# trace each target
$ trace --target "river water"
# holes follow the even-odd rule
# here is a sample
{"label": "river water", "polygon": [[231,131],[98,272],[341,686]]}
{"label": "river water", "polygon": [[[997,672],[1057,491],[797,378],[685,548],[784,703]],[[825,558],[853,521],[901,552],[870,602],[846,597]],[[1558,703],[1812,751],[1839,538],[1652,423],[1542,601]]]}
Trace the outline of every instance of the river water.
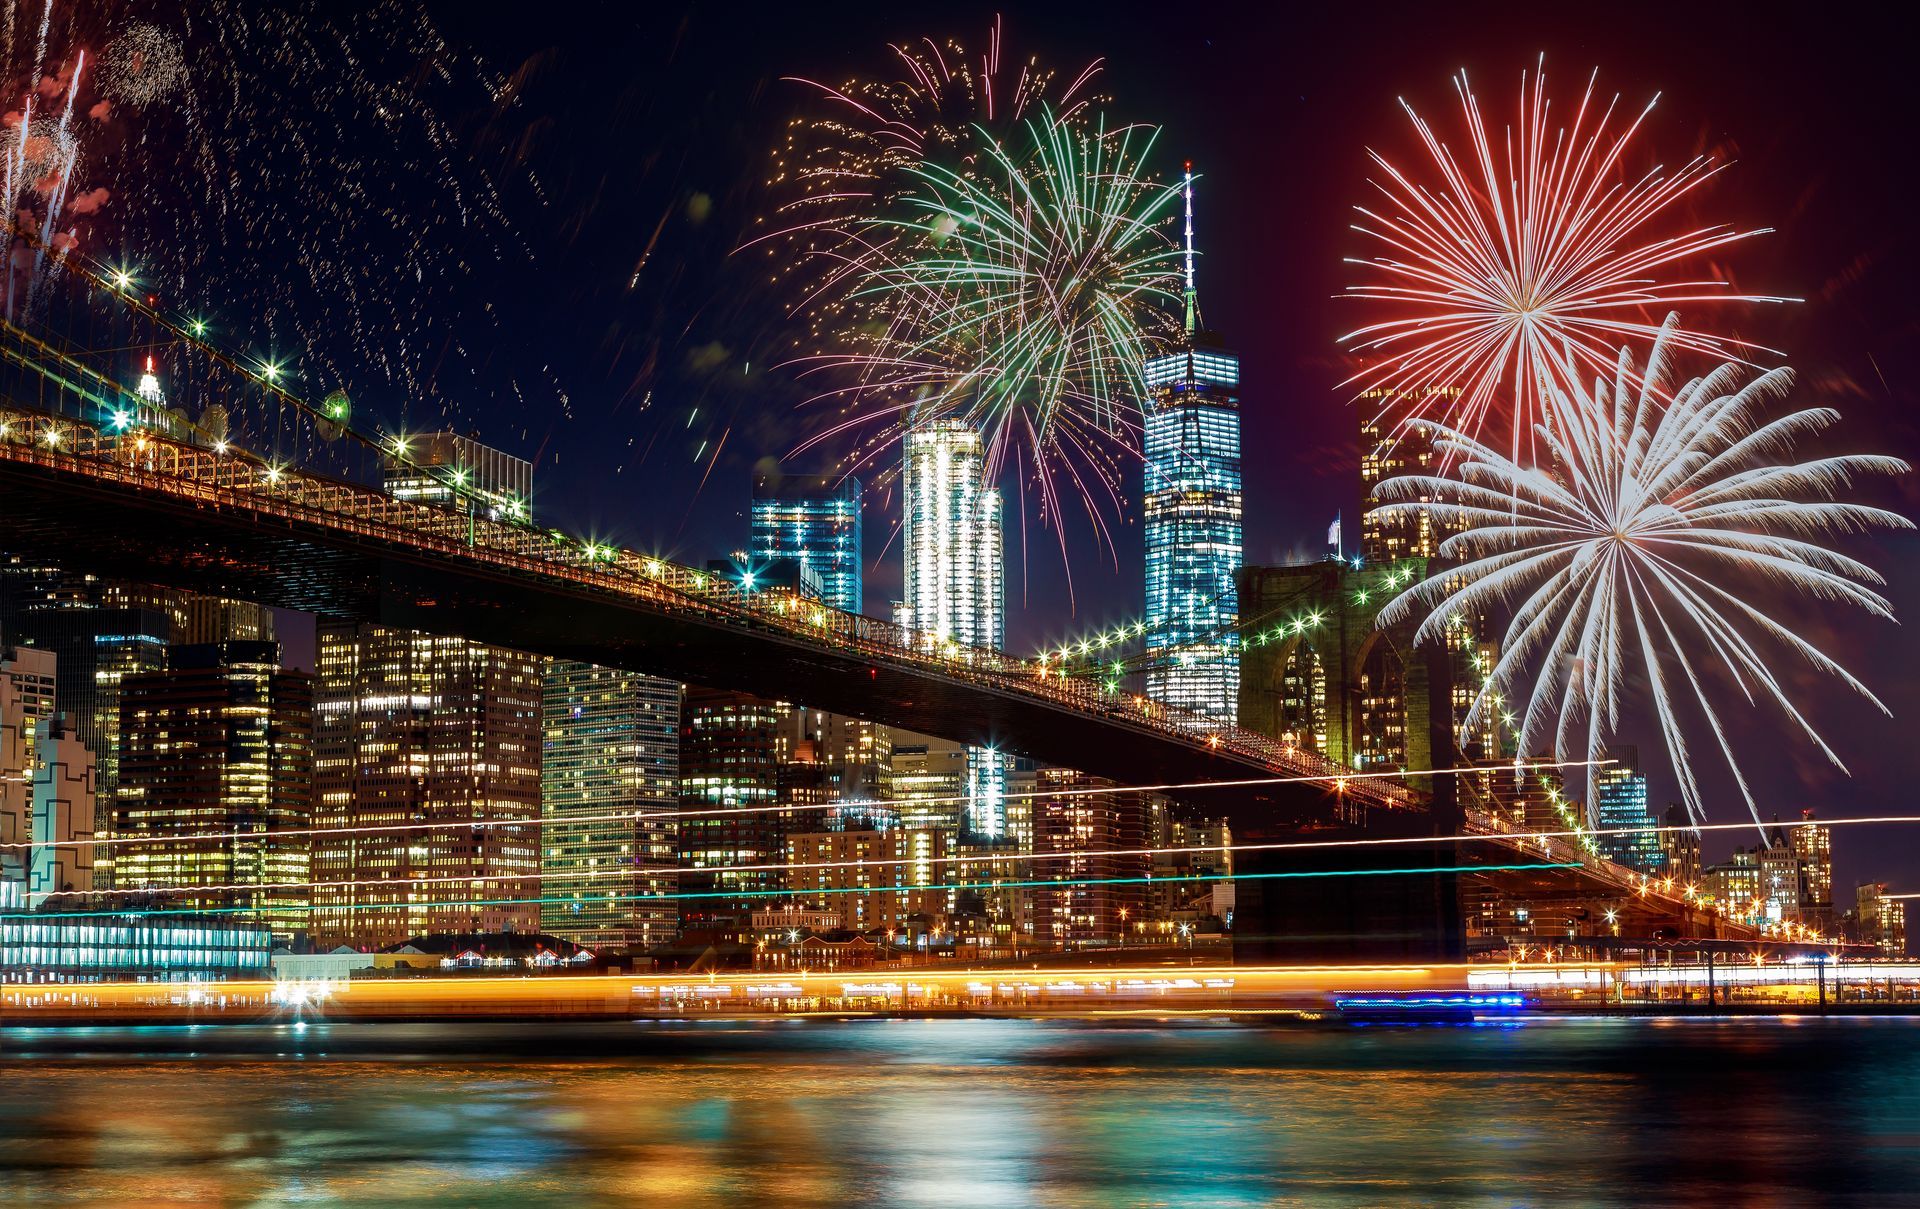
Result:
{"label": "river water", "polygon": [[627,1025],[203,1027],[199,1028],[0,1031],[0,1204],[578,1206],[582,1205],[1225,1206],[1288,1204],[1920,1204],[1920,1020],[1688,1020],[1546,1020],[1511,1026],[1262,1029],[1224,1025],[1098,1027],[1054,1021],[890,1021]]}

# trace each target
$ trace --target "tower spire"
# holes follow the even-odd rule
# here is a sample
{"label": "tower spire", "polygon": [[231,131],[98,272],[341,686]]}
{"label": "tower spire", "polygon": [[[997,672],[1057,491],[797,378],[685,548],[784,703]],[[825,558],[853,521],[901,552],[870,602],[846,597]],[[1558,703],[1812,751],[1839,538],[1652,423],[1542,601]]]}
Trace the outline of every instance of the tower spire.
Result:
{"label": "tower spire", "polygon": [[1195,283],[1195,263],[1193,213],[1193,177],[1191,161],[1185,163],[1184,191],[1185,213],[1185,242],[1184,261],[1185,283],[1185,331],[1190,341],[1196,330],[1197,297]]}

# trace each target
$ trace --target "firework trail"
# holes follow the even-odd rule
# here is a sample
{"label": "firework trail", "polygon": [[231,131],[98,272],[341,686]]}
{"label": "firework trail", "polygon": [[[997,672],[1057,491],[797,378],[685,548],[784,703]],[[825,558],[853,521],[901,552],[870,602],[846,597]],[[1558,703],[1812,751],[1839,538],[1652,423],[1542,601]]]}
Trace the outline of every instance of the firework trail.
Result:
{"label": "firework trail", "polygon": [[[73,253],[128,270],[140,289],[171,311],[210,315],[216,335],[297,366],[310,389],[345,388],[361,399],[392,399],[418,423],[453,424],[464,399],[495,390],[508,402],[564,396],[555,382],[502,381],[495,352],[509,337],[494,307],[471,304],[490,266],[525,262],[528,251],[507,216],[506,187],[540,190],[499,148],[519,99],[515,84],[451,47],[417,6],[389,0],[364,5],[272,7],[230,0],[80,4],[16,0],[0,16],[0,93],[11,105],[0,141],[9,216],[7,265],[15,308],[31,309],[34,295]],[[458,126],[448,113],[486,115]]]}
{"label": "firework trail", "polygon": [[[1375,247],[1374,255],[1347,260],[1366,272],[1343,296],[1375,303],[1385,316],[1343,336],[1341,343],[1367,363],[1344,383],[1366,399],[1387,400],[1380,412],[1436,419],[1473,438],[1520,440],[1539,419],[1541,369],[1552,367],[1558,350],[1571,350],[1570,368],[1593,375],[1609,373],[1620,345],[1649,345],[1663,329],[1655,317],[1672,304],[1793,301],[1739,292],[1704,263],[1710,254],[1765,232],[1718,224],[1694,227],[1673,220],[1675,205],[1709,183],[1726,165],[1698,155],[1671,172],[1658,164],[1637,175],[1627,158],[1658,96],[1636,114],[1596,95],[1597,71],[1568,119],[1554,116],[1542,67],[1522,75],[1515,122],[1492,132],[1464,72],[1454,77],[1466,127],[1463,157],[1405,100],[1400,101],[1431,160],[1404,170],[1377,152],[1368,153],[1383,176],[1371,182],[1381,196],[1377,208],[1360,207],[1354,229]],[[1729,361],[1771,351],[1745,341],[1685,327],[1666,329],[1666,345]]]}
{"label": "firework trail", "polygon": [[1906,473],[1908,465],[1891,457],[1854,454],[1788,462],[1796,440],[1836,424],[1838,412],[1814,407],[1769,420],[1763,413],[1789,388],[1791,372],[1780,368],[1744,382],[1741,366],[1729,363],[1668,392],[1668,361],[1676,350],[1695,347],[1672,317],[1658,328],[1643,371],[1623,347],[1608,380],[1567,388],[1579,378],[1578,349],[1560,349],[1537,382],[1548,413],[1533,426],[1540,464],[1525,466],[1455,425],[1416,419],[1454,466],[1454,477],[1407,476],[1380,485],[1386,511],[1428,509],[1457,529],[1439,551],[1460,564],[1402,594],[1380,614],[1383,625],[1423,617],[1415,641],[1443,637],[1449,624],[1504,609],[1511,618],[1498,660],[1471,708],[1469,726],[1497,705],[1495,693],[1526,705],[1516,728],[1522,750],[1581,751],[1598,760],[1618,724],[1628,680],[1644,677],[1684,799],[1695,821],[1705,818],[1680,712],[1696,706],[1757,821],[1759,810],[1702,676],[1713,668],[1735,682],[1749,706],[1771,702],[1837,767],[1841,763],[1773,675],[1768,656],[1783,650],[1832,675],[1884,710],[1860,680],[1753,601],[1756,587],[1779,588],[1893,617],[1874,570],[1822,543],[1833,534],[1913,526],[1897,514],[1838,498],[1859,476]]}
{"label": "firework trail", "polygon": [[1172,333],[1182,287],[1181,250],[1168,236],[1181,187],[1156,182],[1146,168],[1158,131],[1061,120],[1046,111],[1026,122],[1018,144],[982,139],[983,159],[966,172],[930,165],[912,172],[922,187],[902,197],[899,214],[868,220],[874,250],[857,263],[855,298],[875,300],[891,320],[884,338],[849,354],[821,354],[813,368],[838,371],[853,382],[820,395],[848,406],[852,414],[815,441],[875,423],[888,433],[933,420],[959,420],[985,434],[990,482],[1016,463],[1032,474],[1039,489],[1041,516],[1065,544],[1060,515],[1069,496],[1083,505],[1096,529],[1110,540],[1103,513],[1121,508],[1119,475],[1110,450],[1137,446],[1146,361]]}

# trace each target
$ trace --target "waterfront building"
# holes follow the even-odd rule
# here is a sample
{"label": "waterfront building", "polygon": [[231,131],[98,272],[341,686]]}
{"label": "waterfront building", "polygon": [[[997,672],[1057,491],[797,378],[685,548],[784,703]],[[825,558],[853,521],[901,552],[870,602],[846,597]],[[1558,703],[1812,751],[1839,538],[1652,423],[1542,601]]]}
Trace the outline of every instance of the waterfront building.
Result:
{"label": "waterfront building", "polygon": [[1001,497],[988,478],[983,434],[959,420],[939,419],[916,424],[905,433],[902,479],[904,589],[898,620],[936,650],[972,647],[998,651],[1004,644],[1004,583]]}
{"label": "waterfront building", "polygon": [[428,635],[367,623],[324,623],[318,629],[314,754],[317,826],[341,831],[318,837],[313,849],[314,880],[346,884],[315,889],[314,930],[318,943],[379,947],[429,932],[534,931],[538,928],[540,765],[543,659],[454,637]]}
{"label": "waterfront building", "polygon": [[1703,872],[1702,879],[1708,895],[1724,915],[1758,925],[1766,922],[1766,900],[1763,894],[1763,880],[1757,856],[1752,850],[1736,848],[1728,861],[1707,867]]}
{"label": "waterfront building", "polygon": [[848,613],[863,613],[861,483],[853,476],[838,477],[760,474],[753,479],[751,563],[752,568],[792,559],[819,582],[822,601]]}
{"label": "waterfront building", "polygon": [[1213,723],[1233,724],[1238,706],[1240,605],[1236,578],[1243,558],[1243,509],[1238,358],[1213,334],[1198,328],[1194,271],[1191,169],[1186,176],[1185,330],[1178,348],[1148,360],[1142,370],[1149,395],[1144,432],[1145,636],[1148,697]]}
{"label": "waterfront building", "polygon": [[[79,741],[95,756],[98,811],[110,831],[118,794],[121,741],[121,686],[125,677],[166,670],[168,647],[175,642],[185,623],[185,594],[67,574],[46,568],[14,568],[10,588],[15,597],[13,631],[21,643],[52,653],[56,661],[55,697],[62,712],[70,716]],[[114,850],[108,846],[97,856],[96,884],[113,885]]]}
{"label": "waterfront building", "polygon": [[1651,876],[1665,876],[1669,865],[1648,800],[1647,779],[1638,766],[1637,748],[1623,745],[1606,753],[1617,762],[1593,769],[1591,776],[1596,809],[1599,851],[1607,858]]}
{"label": "waterfront building", "polygon": [[1125,930],[1129,940],[1146,933],[1154,923],[1214,915],[1231,924],[1234,901],[1232,831],[1225,818],[1185,818],[1173,801],[1154,794],[1147,799],[1147,847],[1154,850],[1143,916]]}
{"label": "waterfront building", "polygon": [[0,982],[32,984],[130,980],[196,982],[268,977],[272,937],[266,926],[219,916],[150,914],[144,911],[113,914],[118,902],[96,899],[61,906],[59,913],[40,915],[24,911],[24,888],[20,883],[0,881]]}
{"label": "waterfront building", "polygon": [[542,692],[543,742],[541,765],[541,927],[549,933],[591,948],[667,945],[679,931],[676,876],[681,686],[675,682],[583,663],[555,661],[546,668]]}
{"label": "waterfront building", "polygon": [[66,895],[90,893],[94,888],[96,813],[96,772],[94,759],[64,714],[39,721],[35,735],[36,752],[31,789],[33,847],[26,863],[28,904],[36,907],[53,895],[58,906],[75,901]]}
{"label": "waterfront building", "polygon": [[[271,642],[229,642],[172,648],[166,670],[127,676],[121,686],[121,785],[112,807],[116,890],[137,890],[146,887],[258,887],[262,888],[165,894],[162,906],[233,912],[265,927],[283,944],[309,928],[310,839],[283,834],[313,826],[313,687],[307,673],[281,668],[279,646]],[[192,839],[193,832],[227,837],[214,842]]]}
{"label": "waterfront building", "polygon": [[780,801],[779,732],[790,706],[751,695],[689,686],[686,693],[681,726],[679,851],[682,927],[729,925],[744,933],[746,919],[754,909],[780,904],[787,839],[794,822]]}
{"label": "waterfront building", "polygon": [[1781,830],[1775,829],[1769,835],[1769,844],[1756,850],[1755,854],[1760,873],[1761,895],[1767,922],[1797,920],[1800,916],[1804,893],[1802,869],[1797,855]]}

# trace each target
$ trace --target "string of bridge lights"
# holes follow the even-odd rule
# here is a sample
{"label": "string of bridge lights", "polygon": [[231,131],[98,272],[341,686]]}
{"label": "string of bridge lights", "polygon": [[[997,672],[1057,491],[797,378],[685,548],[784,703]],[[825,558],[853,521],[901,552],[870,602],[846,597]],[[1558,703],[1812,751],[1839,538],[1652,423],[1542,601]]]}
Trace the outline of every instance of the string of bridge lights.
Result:
{"label": "string of bridge lights", "polygon": [[[1050,667],[1066,670],[1076,658],[1089,660],[1096,671],[1105,661],[1103,652],[1144,638],[1150,628],[1145,618],[1138,618],[1042,648],[1033,657],[1044,672]],[[1326,621],[1326,610],[1316,608],[1266,627],[1250,627],[1245,620],[1222,626],[1200,640],[1238,633],[1244,646],[1256,647],[1298,636],[1320,627]],[[1364,608],[1384,591],[1392,592],[1415,581],[1420,575],[1412,565],[1406,563],[1387,569],[1376,587],[1357,589],[1352,594],[1353,604]],[[1188,605],[1185,615],[1189,620],[1221,599],[1218,594],[1207,601]],[[1134,659],[1106,665],[1116,674]],[[1356,570],[1362,566],[1362,558],[1355,556],[1349,561]]]}
{"label": "string of bridge lights", "polygon": [[[341,390],[329,393],[318,407],[288,387],[286,365],[273,358],[247,358],[226,351],[211,340],[208,323],[201,315],[178,319],[161,311],[151,296],[141,297],[133,270],[123,265],[100,267],[70,253],[67,265],[77,276],[181,341],[194,347],[273,396],[315,420],[340,429],[382,455],[434,479],[459,496],[500,508],[510,520],[528,522],[527,502],[513,496],[481,489],[469,482],[469,473],[463,468],[424,464],[413,460],[409,437],[405,433],[377,431],[369,434],[354,428],[351,402]],[[108,410],[107,424],[116,434],[133,428],[138,407],[117,407],[94,400]],[[91,371],[123,396],[135,394],[108,376]],[[234,452],[225,439],[213,440],[215,453]],[[591,558],[596,542],[583,541]],[[272,469],[278,465],[262,457]]]}

